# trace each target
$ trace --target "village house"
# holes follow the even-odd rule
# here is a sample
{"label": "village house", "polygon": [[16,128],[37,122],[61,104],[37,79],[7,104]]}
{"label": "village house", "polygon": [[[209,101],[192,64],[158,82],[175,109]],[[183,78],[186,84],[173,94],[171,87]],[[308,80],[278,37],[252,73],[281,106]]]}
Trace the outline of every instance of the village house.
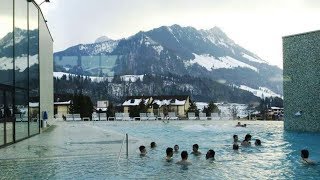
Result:
{"label": "village house", "polygon": [[269,119],[271,119],[275,120],[279,119],[283,117],[284,109],[285,108],[275,107],[270,107],[268,110],[268,111],[267,115]]}
{"label": "village house", "polygon": [[68,114],[70,114],[71,100],[63,102],[54,102],[54,114],[56,118],[61,118],[63,114],[65,117]]}
{"label": "village house", "polygon": [[129,113],[130,111],[130,107],[138,106],[143,100],[145,104],[148,108],[147,112],[152,113],[159,117],[162,112],[165,116],[166,115],[170,112],[175,112],[177,116],[182,117],[186,117],[187,111],[189,109],[190,105],[190,97],[187,95],[182,95],[178,96],[128,96],[123,104],[124,112],[125,113]]}

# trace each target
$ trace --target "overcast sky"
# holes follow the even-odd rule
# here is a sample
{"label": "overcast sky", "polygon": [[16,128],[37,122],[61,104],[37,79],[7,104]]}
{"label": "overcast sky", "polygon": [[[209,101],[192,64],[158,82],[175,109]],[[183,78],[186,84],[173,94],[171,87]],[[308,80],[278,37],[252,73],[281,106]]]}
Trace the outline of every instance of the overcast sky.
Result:
{"label": "overcast sky", "polygon": [[[51,0],[51,3],[45,3],[41,5],[54,40],[54,51],[59,51],[76,44],[83,43],[92,43],[99,37],[104,35],[113,39],[117,39],[130,36],[141,30],[146,31],[164,25],[178,24],[182,26],[192,26],[198,29],[209,29],[215,26],[219,27],[232,39],[238,44],[251,51],[272,64],[282,68],[282,36],[320,29],[320,0],[89,0]],[[35,0],[39,3],[43,0]]]}

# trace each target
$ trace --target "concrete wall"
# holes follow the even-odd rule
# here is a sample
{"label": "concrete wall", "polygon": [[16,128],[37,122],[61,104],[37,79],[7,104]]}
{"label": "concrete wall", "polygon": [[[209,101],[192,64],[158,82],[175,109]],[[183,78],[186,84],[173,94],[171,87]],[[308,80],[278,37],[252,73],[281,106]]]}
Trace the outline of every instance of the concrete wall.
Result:
{"label": "concrete wall", "polygon": [[286,130],[299,131],[320,132],[320,65],[320,30],[312,32],[289,36],[283,38],[283,47],[284,69],[283,73],[284,77],[284,113],[285,117],[284,122],[284,127]]}
{"label": "concrete wall", "polygon": [[57,113],[59,117],[63,117],[61,116],[64,115],[66,116],[68,113],[69,115],[69,107],[67,106],[57,106]]}
{"label": "concrete wall", "polygon": [[40,12],[39,17],[39,35],[40,39],[39,44],[39,58],[40,80],[40,114],[41,116],[43,111],[47,111],[48,115],[48,119],[53,119],[54,113],[54,99],[53,94],[54,96],[53,85],[53,41],[42,14]]}

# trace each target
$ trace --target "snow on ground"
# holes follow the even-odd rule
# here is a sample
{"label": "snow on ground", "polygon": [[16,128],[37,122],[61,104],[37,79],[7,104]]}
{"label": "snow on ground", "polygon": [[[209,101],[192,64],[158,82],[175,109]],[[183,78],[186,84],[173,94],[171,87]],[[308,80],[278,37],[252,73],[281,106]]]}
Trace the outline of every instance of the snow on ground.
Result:
{"label": "snow on ground", "polygon": [[[123,80],[121,81],[130,82],[128,81],[134,82],[138,80],[139,78],[142,82],[143,80],[144,75],[124,75],[119,77]],[[86,76],[88,77],[93,81],[97,82],[106,81],[111,82],[113,79],[113,77],[102,77],[90,76]],[[66,75],[67,79],[69,75],[73,76],[77,76],[77,75],[69,73],[61,72],[54,72],[54,77],[58,78],[62,78],[63,75]],[[84,77],[86,77],[85,75]]]}
{"label": "snow on ground", "polygon": [[163,47],[160,45],[156,46],[153,46],[154,50],[158,53],[159,56],[162,50],[163,52]]}
{"label": "snow on ground", "polygon": [[[238,109],[238,116],[242,118],[247,116],[248,115],[247,106],[246,104],[230,103],[215,103],[215,104],[221,112],[221,116],[228,117],[232,117],[230,111],[230,109],[234,107]],[[208,106],[208,103],[206,102],[196,102],[196,105],[200,112],[204,109],[203,108]]]}
{"label": "snow on ground", "polygon": [[117,46],[119,42],[120,41],[116,41],[111,40],[107,41],[100,43],[96,44],[93,51],[93,54],[98,54],[102,52],[106,52],[111,53]]}
{"label": "snow on ground", "polygon": [[251,56],[243,53],[242,56],[250,61],[261,63],[266,63],[269,64],[267,62],[261,59],[258,59]]}
{"label": "snow on ground", "polygon": [[277,94],[271,90],[265,87],[259,87],[259,89],[254,89],[244,85],[237,86],[235,84],[235,87],[237,87],[237,88],[251,92],[256,96],[261,98],[270,97],[278,97],[282,98],[284,97],[279,94]]}
{"label": "snow on ground", "polygon": [[195,59],[191,60],[184,65],[188,66],[196,63],[199,64],[199,65],[204,67],[209,71],[210,71],[214,69],[226,68],[227,69],[232,69],[240,67],[244,68],[248,68],[258,72],[258,69],[254,67],[242,62],[235,59],[229,56],[216,58],[207,54],[203,55],[198,55],[194,53]]}
{"label": "snow on ground", "polygon": [[131,81],[132,82],[136,82],[139,78],[142,82],[143,80],[144,75],[124,75],[119,77],[121,78],[121,79],[126,82]]}

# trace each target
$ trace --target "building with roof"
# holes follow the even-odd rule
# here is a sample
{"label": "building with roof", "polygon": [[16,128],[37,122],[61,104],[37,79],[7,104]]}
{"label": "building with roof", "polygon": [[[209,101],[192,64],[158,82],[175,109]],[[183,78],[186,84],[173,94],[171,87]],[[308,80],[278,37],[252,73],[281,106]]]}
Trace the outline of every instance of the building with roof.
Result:
{"label": "building with roof", "polygon": [[160,113],[167,114],[169,113],[167,112],[174,112],[180,117],[186,117],[186,113],[190,106],[190,97],[187,95],[183,95],[179,96],[128,96],[122,105],[124,109],[124,113],[129,113],[130,111],[130,107],[138,106],[141,102],[145,102],[144,103],[148,108],[147,112],[153,113],[156,115],[160,115]]}
{"label": "building with roof", "polygon": [[41,10],[37,4],[31,0],[0,0],[0,93],[0,147],[15,143],[40,133],[40,121],[43,119],[52,119],[54,111],[53,104],[53,40]]}
{"label": "building with roof", "polygon": [[319,117],[320,111],[320,95],[319,97],[320,87],[320,30],[316,31],[299,34],[283,37],[283,60],[284,64],[283,69],[283,76],[284,80],[283,84],[284,100],[284,106],[285,110],[284,115],[284,127],[286,130],[320,132],[320,121]]}
{"label": "building with roof", "polygon": [[67,101],[61,102],[54,102],[54,114],[57,119],[57,117],[60,118],[67,115],[68,114],[70,114],[71,100]]}

